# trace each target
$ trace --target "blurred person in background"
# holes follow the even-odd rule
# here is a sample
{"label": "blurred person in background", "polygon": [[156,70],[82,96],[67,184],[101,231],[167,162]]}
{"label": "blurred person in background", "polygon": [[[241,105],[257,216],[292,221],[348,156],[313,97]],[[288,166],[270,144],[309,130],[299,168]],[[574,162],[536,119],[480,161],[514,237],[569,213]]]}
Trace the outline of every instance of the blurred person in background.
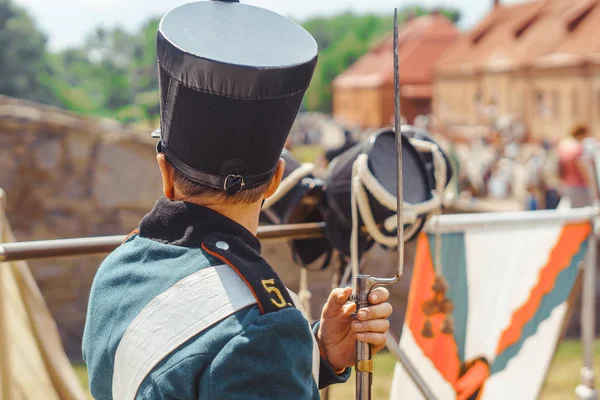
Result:
{"label": "blurred person in background", "polygon": [[491,165],[489,180],[487,182],[487,193],[489,197],[499,199],[505,199],[511,196],[512,192],[512,186],[513,174],[510,160],[506,158],[503,158]]}
{"label": "blurred person in background", "polygon": [[543,205],[542,205],[544,209],[556,209],[560,201],[559,186],[560,188],[561,183],[559,175],[559,158],[556,150],[548,140],[543,140],[542,147],[545,155],[541,173],[541,186]]}
{"label": "blurred person in background", "polygon": [[430,116],[421,114],[416,117],[413,124],[416,127],[425,130],[429,130],[430,128]]}
{"label": "blurred person in background", "polygon": [[583,158],[584,152],[584,140],[589,137],[589,129],[587,125],[581,123],[574,126],[571,130],[570,135],[560,141],[557,149],[559,161],[559,173],[561,184],[560,191],[562,196],[569,199],[572,208],[578,208],[588,206],[592,202],[590,189],[591,178]]}
{"label": "blurred person in background", "polygon": [[532,184],[530,184],[527,188],[527,192],[525,209],[529,211],[534,211],[539,209],[539,198],[538,187]]}
{"label": "blurred person in background", "polygon": [[470,178],[467,172],[463,169],[459,169],[458,180],[458,186],[457,190],[460,197],[466,199],[471,199],[477,197],[477,189]]}
{"label": "blurred person in background", "polygon": [[525,209],[531,211],[543,208],[542,200],[543,190],[542,184],[543,178],[542,176],[545,153],[541,147],[534,149],[532,154],[526,164],[527,176],[527,189]]}
{"label": "blurred person in background", "polygon": [[284,147],[287,150],[291,152],[293,148],[293,144],[292,135],[289,135],[285,142]]}
{"label": "blurred person in background", "polygon": [[358,142],[354,140],[353,136],[351,131],[344,129],[344,143],[339,147],[327,150],[324,155],[325,161],[325,165],[329,165],[334,159],[356,145]]}

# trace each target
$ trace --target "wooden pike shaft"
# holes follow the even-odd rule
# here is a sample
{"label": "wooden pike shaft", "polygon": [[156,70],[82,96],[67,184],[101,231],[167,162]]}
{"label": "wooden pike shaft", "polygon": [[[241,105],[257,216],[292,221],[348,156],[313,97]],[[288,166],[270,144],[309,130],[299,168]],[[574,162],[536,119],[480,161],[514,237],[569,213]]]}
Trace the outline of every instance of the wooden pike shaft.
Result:
{"label": "wooden pike shaft", "polygon": [[[365,275],[357,276],[356,299],[356,310],[369,306],[368,295],[376,286],[393,284],[399,281],[403,273],[404,248],[403,188],[402,159],[402,148],[400,100],[399,66],[398,45],[398,23],[397,8],[394,12],[394,81],[395,121],[397,166],[397,224],[398,246],[398,260],[396,276],[392,278],[376,278]],[[357,340],[356,355],[356,400],[371,400],[372,384],[372,350],[370,345]]]}

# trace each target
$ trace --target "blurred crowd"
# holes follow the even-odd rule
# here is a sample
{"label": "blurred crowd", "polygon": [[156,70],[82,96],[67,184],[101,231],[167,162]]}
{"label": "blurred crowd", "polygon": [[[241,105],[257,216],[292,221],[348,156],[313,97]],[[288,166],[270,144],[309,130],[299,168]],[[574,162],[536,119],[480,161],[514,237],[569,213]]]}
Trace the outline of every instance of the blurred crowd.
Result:
{"label": "blurred crowd", "polygon": [[591,137],[589,128],[584,124],[577,124],[557,144],[546,141],[539,143],[530,143],[521,135],[497,129],[492,130],[492,134],[465,144],[446,143],[449,149],[456,159],[458,175],[456,185],[456,191],[460,197],[468,197],[517,200],[522,202],[523,210],[556,209],[562,202],[562,206],[575,208],[592,205],[592,189],[595,188],[594,174],[591,169],[598,142]]}
{"label": "blurred crowd", "polygon": [[[482,133],[469,138],[456,141],[443,134],[433,134],[434,138],[448,154],[454,167],[455,177],[448,189],[451,196],[463,199],[481,199],[508,200],[519,203],[525,210],[554,209],[560,206],[576,208],[591,205],[593,192],[596,186],[593,170],[593,160],[600,147],[591,134],[589,127],[583,123],[573,126],[570,132],[565,132],[561,140],[554,143],[547,141],[532,143],[526,140],[525,130],[519,121],[507,120],[499,122]],[[333,159],[372,134],[372,130],[351,130],[321,114],[300,115],[286,146],[290,150],[300,147],[312,146],[319,148],[309,160],[323,171]],[[431,127],[429,117],[420,115],[415,122],[415,126],[435,132]]]}

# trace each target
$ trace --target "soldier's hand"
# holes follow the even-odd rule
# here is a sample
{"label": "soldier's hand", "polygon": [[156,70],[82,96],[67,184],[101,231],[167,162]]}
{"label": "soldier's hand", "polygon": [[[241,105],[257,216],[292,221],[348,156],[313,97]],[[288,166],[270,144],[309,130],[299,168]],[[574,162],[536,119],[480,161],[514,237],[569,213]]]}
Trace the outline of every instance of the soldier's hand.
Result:
{"label": "soldier's hand", "polygon": [[387,332],[390,325],[388,319],[392,312],[392,306],[388,303],[389,293],[385,288],[380,287],[374,290],[369,296],[370,306],[357,311],[357,319],[352,321],[351,315],[355,310],[355,303],[347,303],[352,292],[352,288],[336,289],[332,291],[323,309],[320,322],[320,326],[317,337],[321,353],[335,370],[353,366],[356,358],[356,342],[357,338],[364,342],[372,344],[373,355],[385,346]]}

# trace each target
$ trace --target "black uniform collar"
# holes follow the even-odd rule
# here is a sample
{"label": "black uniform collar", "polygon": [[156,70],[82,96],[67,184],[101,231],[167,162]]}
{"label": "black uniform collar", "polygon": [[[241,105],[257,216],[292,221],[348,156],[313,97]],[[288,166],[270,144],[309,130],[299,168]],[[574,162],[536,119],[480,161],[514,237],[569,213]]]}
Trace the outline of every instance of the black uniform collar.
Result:
{"label": "black uniform collar", "polygon": [[157,201],[152,211],[143,218],[140,224],[139,236],[163,243],[186,247],[199,248],[207,236],[214,233],[221,233],[235,236],[239,238],[258,253],[262,252],[259,240],[249,231],[241,225],[211,209],[188,202],[178,201],[172,201],[162,196]]}

